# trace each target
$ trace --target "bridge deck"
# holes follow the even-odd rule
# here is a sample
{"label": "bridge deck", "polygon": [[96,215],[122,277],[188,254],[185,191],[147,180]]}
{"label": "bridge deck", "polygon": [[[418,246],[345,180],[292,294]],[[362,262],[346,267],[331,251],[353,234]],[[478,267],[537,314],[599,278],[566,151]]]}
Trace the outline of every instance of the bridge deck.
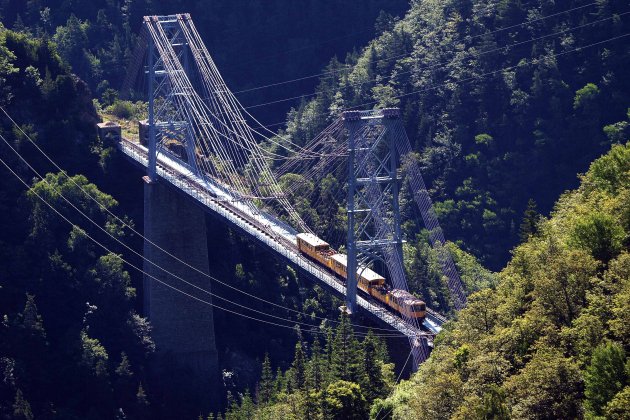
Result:
{"label": "bridge deck", "polygon": [[[317,265],[302,255],[297,249],[295,236],[297,232],[289,226],[274,217],[258,211],[254,211],[248,206],[234,199],[226,188],[203,179],[194,174],[190,169],[161,152],[158,156],[158,175],[201,205],[207,210],[223,218],[231,224],[245,232],[281,256],[343,296],[347,293],[345,285],[327,270]],[[408,337],[431,336],[439,332],[444,319],[432,311],[428,311],[424,325],[430,333],[415,328],[380,305],[370,301],[361,296],[357,296],[357,304],[364,310]],[[123,138],[118,144],[121,151],[134,162],[145,168],[148,164],[148,151],[146,147]]]}

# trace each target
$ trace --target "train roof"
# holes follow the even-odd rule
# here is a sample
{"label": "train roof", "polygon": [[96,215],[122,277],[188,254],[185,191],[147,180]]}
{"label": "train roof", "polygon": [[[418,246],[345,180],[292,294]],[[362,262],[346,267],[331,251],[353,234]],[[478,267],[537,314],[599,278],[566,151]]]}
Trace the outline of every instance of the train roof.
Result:
{"label": "train roof", "polygon": [[369,268],[364,268],[366,269],[359,268],[358,271],[363,277],[369,281],[385,280],[384,277],[375,272]]}
{"label": "train roof", "polygon": [[398,300],[403,302],[408,305],[419,304],[424,303],[421,299],[417,298],[407,291],[406,291],[399,289],[394,289],[389,292],[393,296]]}
{"label": "train roof", "polygon": [[[369,268],[365,268],[359,267],[356,272],[360,273],[367,281],[372,281],[385,280],[383,277]],[[339,262],[342,266],[347,267],[347,254],[338,253],[331,256],[330,258]]]}
{"label": "train roof", "polygon": [[337,261],[338,262],[344,266],[344,267],[347,266],[347,256],[346,254],[338,253],[333,255],[330,258]]}
{"label": "train roof", "polygon": [[329,246],[329,244],[321,239],[315,235],[310,233],[298,233],[296,237],[301,239],[305,242],[314,247]]}

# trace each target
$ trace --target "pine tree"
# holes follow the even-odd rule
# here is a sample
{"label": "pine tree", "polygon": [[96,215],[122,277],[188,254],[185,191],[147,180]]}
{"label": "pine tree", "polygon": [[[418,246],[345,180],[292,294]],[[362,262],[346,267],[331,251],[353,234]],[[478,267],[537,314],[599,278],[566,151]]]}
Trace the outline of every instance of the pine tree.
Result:
{"label": "pine tree", "polygon": [[275,391],[275,393],[280,393],[286,390],[286,384],[284,378],[284,376],[279,366],[276,371],[276,374],[274,383],[273,388]]}
{"label": "pine tree", "polygon": [[372,401],[378,397],[383,397],[386,395],[385,382],[382,375],[381,365],[382,363],[378,358],[378,341],[371,329],[363,342],[363,367],[365,372],[364,379],[361,385],[362,388],[367,401]]}
{"label": "pine tree", "polygon": [[334,333],[333,329],[329,327],[326,332],[326,344],[324,350],[324,356],[328,366],[331,366],[332,360],[332,347],[334,339]]}
{"label": "pine tree", "polygon": [[312,347],[311,354],[311,358],[308,364],[306,383],[308,389],[320,391],[323,386],[326,375],[326,366],[324,356],[321,352],[321,345],[318,337],[315,337]]}
{"label": "pine tree", "polygon": [[123,378],[128,378],[132,376],[133,376],[133,374],[131,370],[131,365],[125,352],[121,352],[121,361],[118,367],[116,368],[115,372],[119,377]]}
{"label": "pine tree", "polygon": [[253,419],[256,409],[256,407],[253,401],[250,393],[248,389],[246,389],[241,399],[241,404],[239,410],[240,415],[243,420]]}
{"label": "pine tree", "polygon": [[136,418],[146,418],[148,414],[149,410],[149,402],[147,396],[141,383],[140,382],[136,395],[135,410]]}
{"label": "pine tree", "polygon": [[24,328],[28,330],[33,337],[38,337],[44,340],[46,336],[44,329],[42,318],[38,311],[37,307],[35,303],[35,299],[34,295],[26,294],[26,302],[25,307],[22,313],[22,324]]}
{"label": "pine tree", "polygon": [[359,383],[361,378],[360,372],[362,371],[360,350],[358,341],[355,339],[352,327],[349,322],[347,314],[342,312],[339,325],[337,327],[331,350],[331,359],[332,379],[348,381]]}
{"label": "pine tree", "polygon": [[520,238],[522,242],[526,241],[529,237],[536,233],[539,216],[536,209],[537,207],[536,203],[533,199],[529,199],[526,210],[525,210],[522,222],[520,226]]}
{"label": "pine tree", "polygon": [[308,390],[305,392],[304,413],[304,420],[310,420],[321,419],[321,414],[320,416],[322,406],[321,403],[321,392],[315,392]]}
{"label": "pine tree", "polygon": [[259,383],[258,394],[258,404],[264,405],[270,402],[273,395],[274,387],[273,379],[273,375],[270,362],[268,353],[265,353],[264,361],[263,361],[261,378]]}
{"label": "pine tree", "polygon": [[305,386],[306,374],[306,363],[304,354],[301,342],[297,341],[295,348],[295,352],[294,359],[292,365],[292,377],[293,387],[297,390],[303,390]]}
{"label": "pine tree", "polygon": [[133,401],[135,382],[133,377],[133,373],[131,369],[131,365],[125,352],[121,352],[121,361],[115,370],[116,377],[114,383],[114,389],[117,400],[123,407],[127,407],[129,405],[133,405]]}
{"label": "pine tree", "polygon": [[24,398],[22,391],[19,389],[17,389],[13,406],[13,418],[21,420],[32,420],[34,417],[29,403]]}

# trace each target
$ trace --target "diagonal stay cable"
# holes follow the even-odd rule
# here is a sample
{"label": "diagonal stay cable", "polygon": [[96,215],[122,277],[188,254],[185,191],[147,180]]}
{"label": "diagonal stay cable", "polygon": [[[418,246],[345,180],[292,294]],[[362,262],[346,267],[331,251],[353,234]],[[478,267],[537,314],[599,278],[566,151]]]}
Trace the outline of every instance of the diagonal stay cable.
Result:
{"label": "diagonal stay cable", "polygon": [[[185,261],[169,252],[146,237],[125,221],[114,213],[91,194],[71,177],[34,142],[27,133],[26,134],[1,105],[0,108],[13,123],[17,129],[21,131],[26,138],[31,142],[42,155],[82,192],[102,209],[121,223],[122,227],[126,227],[141,238],[146,241],[154,247],[185,266],[206,277],[216,282],[233,290],[262,302],[291,312],[310,317],[310,314],[281,305],[267,300],[253,294],[247,292],[220,280],[201,270],[191,265]],[[327,318],[317,316],[313,318],[335,323],[340,322]],[[360,325],[354,325],[358,327],[368,328]],[[383,329],[381,330],[392,331],[391,329]],[[14,151],[13,147],[9,144]],[[7,141],[2,137],[3,140]]]}

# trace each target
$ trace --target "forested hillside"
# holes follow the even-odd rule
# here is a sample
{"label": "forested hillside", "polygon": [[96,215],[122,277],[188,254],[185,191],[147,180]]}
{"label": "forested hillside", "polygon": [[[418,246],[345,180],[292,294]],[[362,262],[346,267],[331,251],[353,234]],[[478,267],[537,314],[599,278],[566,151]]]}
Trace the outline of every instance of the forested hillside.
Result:
{"label": "forested hillside", "polygon": [[512,260],[499,275],[499,284],[470,296],[468,305],[438,338],[437,346],[429,360],[412,379],[398,386],[393,396],[376,407],[384,413],[393,413],[393,418],[534,418],[592,418],[627,419],[630,413],[630,149],[630,143],[614,146],[609,153],[593,162],[577,190],[562,194],[549,219],[541,219],[537,225],[538,233],[514,250]]}
{"label": "forested hillside", "polygon": [[[420,158],[423,173],[428,180],[446,236],[474,254],[489,268],[500,269],[508,259],[509,251],[527,232],[520,233],[525,211],[531,216],[537,212],[547,213],[561,192],[576,185],[576,173],[585,171],[592,160],[628,135],[625,113],[630,102],[630,88],[626,70],[630,63],[627,2],[616,0],[555,2],[510,0],[494,1],[426,0],[413,2],[408,14],[357,54],[349,56],[343,63],[333,59],[327,68],[328,74],[321,79],[315,99],[304,103],[290,114],[286,133],[292,141],[303,144],[335,118],[340,109],[398,106],[402,109],[407,131]],[[407,224],[407,236],[413,238],[422,226]]]}
{"label": "forested hillside", "polygon": [[[14,419],[53,418],[192,418],[221,410],[226,419],[273,418],[628,418],[630,402],[630,95],[630,6],[623,0],[375,0],[171,1],[149,0],[0,0],[0,104],[18,123],[0,115],[0,227],[0,417]],[[123,263],[121,257],[141,267],[143,262],[113,238],[142,251],[142,240],[107,211],[142,230],[142,173],[131,168],[111,145],[97,139],[94,127],[104,111],[139,120],[147,107],[139,92],[130,93],[136,104],[118,99],[130,92],[119,92],[145,14],[190,12],[223,76],[246,106],[278,101],[249,111],[280,130],[275,141],[304,145],[345,110],[398,107],[427,184],[456,265],[470,298],[467,309],[454,313],[446,281],[406,184],[401,191],[405,265],[410,291],[452,319],[437,338],[432,356],[410,380],[395,386],[408,350],[406,339],[383,340],[365,327],[352,331],[360,319],[337,318],[340,301],[226,226],[208,222],[210,273],[229,285],[212,284],[213,292],[256,313],[287,321],[280,327],[216,309],[214,319],[223,382],[220,396],[198,395],[188,373],[155,352],[150,323],[142,315],[142,273]],[[346,228],[344,168],[319,180],[308,180],[291,198],[321,236],[342,248]],[[43,149],[68,175],[39,153],[30,140]],[[282,186],[300,179],[298,173],[280,178]],[[83,189],[96,196],[104,207],[85,197]],[[93,225],[74,210],[75,206],[97,223]],[[271,142],[264,145],[272,152],[285,153]],[[18,153],[46,179],[40,180]]]}
{"label": "forested hillside", "polygon": [[[287,0],[247,0],[243,1],[221,0],[179,0],[171,1],[149,0],[126,0],[122,1],[96,0],[67,1],[63,0],[2,0],[0,4],[0,18],[7,28],[50,38],[55,41],[59,53],[81,79],[87,82],[95,96],[108,105],[121,89],[129,61],[133,55],[143,16],[190,13],[206,44],[233,91],[242,91],[259,86],[315,74],[335,54],[342,56],[367,42],[374,36],[377,17],[383,11],[380,28],[394,16],[402,15],[408,8],[407,0],[364,0],[358,8],[355,3],[342,0],[303,0],[298,2]],[[248,91],[238,95],[244,104],[251,106],[310,92],[316,84],[317,78],[308,78],[291,84],[277,86],[273,89]],[[281,102],[273,105],[255,108],[258,116],[269,123],[281,122],[291,102]]]}
{"label": "forested hillside", "polygon": [[114,198],[102,192],[83,175],[71,177],[50,172],[44,180],[34,179],[30,192],[4,165],[8,166],[30,186],[35,176],[10,148],[16,150],[43,173],[53,169],[43,156],[37,153],[25,136],[30,136],[70,173],[84,173],[94,177],[99,173],[102,147],[96,142],[92,125],[97,121],[89,90],[60,59],[49,41],[33,39],[25,35],[4,31],[0,35],[0,107],[8,107],[18,121],[29,121],[16,129],[7,118],[1,118],[0,133],[9,143],[1,142],[2,176],[0,180],[0,208],[3,216],[0,221],[0,306],[3,316],[0,326],[0,416],[14,419],[50,418],[106,418],[119,409],[140,415],[147,410],[145,362],[154,349],[148,322],[135,311],[136,291],[120,260],[112,252],[120,252],[114,245],[111,252],[104,251],[89,240],[86,234],[102,239],[103,235],[96,227],[82,222],[83,229],[64,221],[38,197],[44,198],[67,217],[72,203],[92,218],[100,226],[116,236],[123,237],[119,224],[94,202],[84,199],[80,189],[86,189],[109,209],[115,209],[118,204]]}

